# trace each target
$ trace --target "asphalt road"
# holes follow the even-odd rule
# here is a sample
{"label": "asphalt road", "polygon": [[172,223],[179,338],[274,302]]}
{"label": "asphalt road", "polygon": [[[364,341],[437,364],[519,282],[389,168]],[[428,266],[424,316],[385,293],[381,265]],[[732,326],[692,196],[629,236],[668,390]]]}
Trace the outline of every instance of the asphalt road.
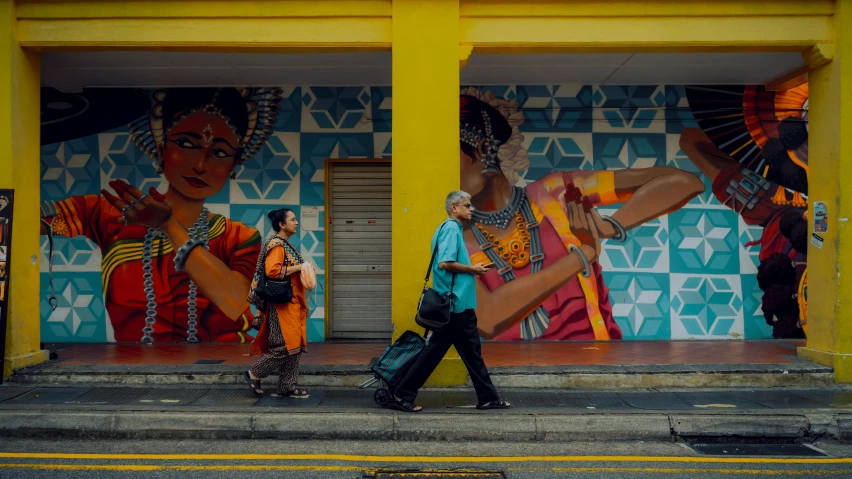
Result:
{"label": "asphalt road", "polygon": [[[668,477],[690,479],[764,477],[852,477],[852,446],[824,443],[816,444],[828,457],[821,458],[721,458],[702,456],[682,445],[665,443],[511,443],[296,441],[98,441],[78,439],[54,440],[30,440],[2,438],[0,442],[0,477],[7,479],[72,477],[77,478],[185,478],[212,479],[236,477],[269,478],[349,479],[394,477],[381,474],[388,471],[453,471],[455,478],[489,478],[502,476],[482,474],[486,472],[498,472],[508,479],[590,478],[600,479]],[[442,476],[408,474],[409,478]]]}

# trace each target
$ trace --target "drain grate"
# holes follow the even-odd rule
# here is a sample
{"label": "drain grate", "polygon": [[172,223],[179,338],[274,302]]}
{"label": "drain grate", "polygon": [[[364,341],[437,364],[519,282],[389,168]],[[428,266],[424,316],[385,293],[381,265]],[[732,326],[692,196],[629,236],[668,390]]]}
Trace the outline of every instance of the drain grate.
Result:
{"label": "drain grate", "polygon": [[820,451],[802,444],[693,444],[689,446],[700,454],[711,456],[776,456],[799,457],[822,457],[827,455]]}
{"label": "drain grate", "polygon": [[218,359],[201,359],[203,360],[198,360],[193,363],[193,364],[198,365],[214,365],[223,363],[226,360]]}
{"label": "drain grate", "polygon": [[9,399],[13,399],[25,393],[30,391],[35,388],[27,387],[20,387],[6,386],[2,386],[0,389],[0,401],[4,401]]}
{"label": "drain grate", "polygon": [[432,471],[425,470],[417,471],[407,471],[376,471],[373,475],[363,474],[362,479],[382,479],[405,478],[436,479],[448,478],[463,479],[506,479],[506,477],[502,472],[496,471],[458,471],[460,470]]}
{"label": "drain grate", "polygon": [[134,404],[139,405],[164,406],[185,406],[199,399],[207,393],[209,389],[153,389],[146,394],[135,401]]}

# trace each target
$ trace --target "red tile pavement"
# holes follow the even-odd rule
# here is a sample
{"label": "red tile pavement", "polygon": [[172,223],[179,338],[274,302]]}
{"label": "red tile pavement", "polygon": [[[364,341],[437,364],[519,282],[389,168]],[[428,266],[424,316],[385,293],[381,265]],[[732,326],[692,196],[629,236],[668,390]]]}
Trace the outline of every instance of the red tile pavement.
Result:
{"label": "red tile pavement", "polygon": [[[488,366],[520,366],[672,364],[774,364],[791,363],[797,346],[804,346],[805,341],[654,341],[491,343],[483,343],[483,355]],[[248,355],[249,346],[244,344],[168,344],[151,345],[131,344],[46,344],[45,348],[58,353],[62,365],[181,365],[192,364],[199,360],[223,360],[223,364],[250,364],[257,359]],[[366,365],[383,351],[385,344],[368,343],[327,342],[308,344],[308,353],[302,356],[301,363],[306,364]]]}

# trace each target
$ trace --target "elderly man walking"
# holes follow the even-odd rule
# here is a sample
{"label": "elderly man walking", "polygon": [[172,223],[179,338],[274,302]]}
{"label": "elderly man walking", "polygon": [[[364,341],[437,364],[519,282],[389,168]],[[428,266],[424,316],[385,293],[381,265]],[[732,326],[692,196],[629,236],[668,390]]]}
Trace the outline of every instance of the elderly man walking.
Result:
{"label": "elderly man walking", "polygon": [[478,398],[477,409],[505,409],[510,407],[509,403],[500,399],[492,383],[481,353],[481,345],[477,325],[475,276],[483,276],[493,267],[493,263],[472,265],[463,240],[463,223],[471,220],[473,211],[470,195],[462,191],[453,191],[446,198],[446,209],[449,216],[438,228],[432,239],[432,251],[437,247],[436,259],[432,268],[433,288],[440,296],[452,292],[453,296],[450,320],[446,326],[432,333],[425,348],[394,390],[394,400],[388,402],[387,408],[408,412],[418,412],[422,409],[414,404],[417,393],[453,344],[467,368]]}

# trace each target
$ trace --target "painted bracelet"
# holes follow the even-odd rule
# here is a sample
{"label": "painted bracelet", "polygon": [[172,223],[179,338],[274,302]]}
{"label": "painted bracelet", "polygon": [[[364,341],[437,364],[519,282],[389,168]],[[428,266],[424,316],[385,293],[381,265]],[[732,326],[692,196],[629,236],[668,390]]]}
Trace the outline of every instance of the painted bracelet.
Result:
{"label": "painted bracelet", "polygon": [[571,244],[569,247],[569,252],[577,254],[581,260],[583,264],[583,270],[581,275],[586,278],[590,277],[591,273],[591,266],[588,260],[585,255],[580,248],[575,245]]}
{"label": "painted bracelet", "polygon": [[176,251],[174,260],[174,264],[176,271],[185,271],[185,264],[191,251],[196,247],[204,245],[206,248],[206,241],[202,239],[190,239]]}
{"label": "painted bracelet", "polygon": [[613,240],[618,242],[622,242],[626,241],[627,237],[626,231],[622,225],[617,221],[613,217],[601,215],[601,219],[610,223],[616,230],[616,235],[611,238]]}

